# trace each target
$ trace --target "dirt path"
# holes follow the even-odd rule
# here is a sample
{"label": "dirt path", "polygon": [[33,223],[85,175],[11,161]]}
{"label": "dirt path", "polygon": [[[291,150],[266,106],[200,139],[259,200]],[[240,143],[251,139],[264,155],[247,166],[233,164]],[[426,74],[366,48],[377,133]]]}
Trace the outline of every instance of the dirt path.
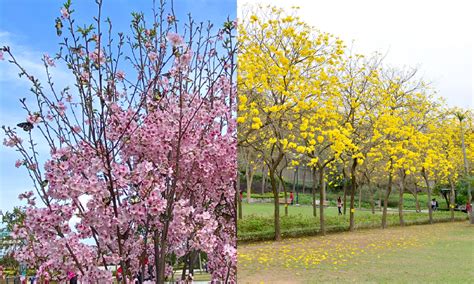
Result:
{"label": "dirt path", "polygon": [[[393,257],[404,258],[412,258],[414,265],[405,268],[401,260],[399,269],[405,269],[415,277],[423,276],[425,270],[436,266],[436,262],[440,261],[440,270],[444,267],[450,250],[460,250],[460,255],[456,256],[456,260],[460,262],[457,266],[461,270],[457,274],[474,277],[474,272],[461,269],[463,264],[470,259],[472,264],[474,260],[474,226],[470,226],[465,222],[390,228],[385,230],[377,229],[356,232],[335,234],[324,237],[312,237],[284,240],[278,243],[274,242],[265,242],[256,244],[240,245],[238,249],[238,283],[292,283],[337,282],[374,282],[396,280],[396,274],[390,276],[391,271],[384,263],[394,268],[399,264]],[[431,274],[427,270],[424,274]],[[436,253],[432,256],[433,249]],[[416,267],[417,262],[421,267]],[[467,245],[468,249],[463,251]],[[433,267],[422,267],[425,265]],[[411,279],[409,274],[407,280]]]}

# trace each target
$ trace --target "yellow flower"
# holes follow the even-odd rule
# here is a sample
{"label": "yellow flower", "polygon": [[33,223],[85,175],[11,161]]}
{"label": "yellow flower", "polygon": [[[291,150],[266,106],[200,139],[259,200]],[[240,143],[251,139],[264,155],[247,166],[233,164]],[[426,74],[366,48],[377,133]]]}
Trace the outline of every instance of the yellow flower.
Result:
{"label": "yellow flower", "polygon": [[306,149],[306,147],[302,146],[298,146],[296,150],[297,150],[298,153],[304,153]]}

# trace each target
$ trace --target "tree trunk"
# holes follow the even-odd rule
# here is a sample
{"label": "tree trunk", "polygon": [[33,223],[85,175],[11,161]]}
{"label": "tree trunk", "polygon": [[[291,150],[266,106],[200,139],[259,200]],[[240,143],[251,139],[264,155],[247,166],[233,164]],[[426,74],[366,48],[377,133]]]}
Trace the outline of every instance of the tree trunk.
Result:
{"label": "tree trunk", "polygon": [[194,268],[196,261],[198,257],[198,251],[192,251],[189,260],[189,274],[192,274],[194,277]]}
{"label": "tree trunk", "polygon": [[431,205],[431,191],[427,175],[425,170],[423,167],[422,171],[422,175],[425,181],[427,189],[428,200],[428,204],[429,220],[430,224],[433,224],[432,208]]}
{"label": "tree trunk", "polygon": [[240,192],[241,192],[240,185],[240,173],[238,170],[237,174],[236,187],[236,199],[238,210],[238,219],[242,219],[243,216],[242,211],[242,202]]}
{"label": "tree trunk", "polygon": [[294,194],[296,191],[297,176],[298,174],[298,168],[297,166],[295,171],[294,172],[293,183],[292,190]]}
{"label": "tree trunk", "polygon": [[265,192],[265,187],[267,172],[265,165],[263,165],[262,170],[262,179],[261,194],[263,195]]}
{"label": "tree trunk", "polygon": [[269,170],[269,176],[273,194],[274,198],[274,221],[275,237],[275,241],[280,241],[281,239],[280,221],[279,202],[279,195],[275,177],[275,170],[271,168]]}
{"label": "tree trunk", "polygon": [[[465,119],[460,117],[462,116],[458,116],[459,122],[460,120],[461,141],[462,150],[465,174],[466,179],[470,175],[468,159],[467,158],[465,142],[464,136],[463,125],[462,121]],[[468,186],[467,190],[468,196],[468,201],[470,205],[472,202],[471,186],[471,182],[469,181],[468,180],[467,186]],[[471,210],[470,214],[468,211],[468,215],[470,220],[470,224],[474,224],[474,216],[473,214],[474,210]]]}
{"label": "tree trunk", "polygon": [[375,193],[372,188],[371,185],[370,181],[368,181],[368,189],[370,196],[370,201],[372,214],[375,214],[375,200],[374,195]]}
{"label": "tree trunk", "polygon": [[280,193],[282,188],[283,189],[284,195],[284,199],[285,207],[284,205],[285,211],[285,216],[288,216],[288,200],[286,187],[284,183],[284,180],[281,172],[279,176],[280,182],[279,191]]}
{"label": "tree trunk", "polygon": [[343,214],[346,215],[347,193],[347,189],[348,185],[346,172],[344,168],[343,171],[343,190],[344,194],[343,199]]}
{"label": "tree trunk", "polygon": [[302,184],[302,192],[304,195],[305,191],[305,185],[306,173],[306,169],[307,168],[303,167],[303,171]]}
{"label": "tree trunk", "polygon": [[326,167],[321,167],[319,170],[319,179],[320,199],[320,232],[323,237],[326,233],[325,226],[324,205],[324,201],[326,200],[326,188],[325,190],[326,185],[324,180],[325,168]]}
{"label": "tree trunk", "polygon": [[449,178],[450,186],[450,204],[449,206],[451,214],[451,221],[454,222],[454,216],[455,198],[455,188],[454,183],[451,177]]}
{"label": "tree trunk", "polygon": [[184,257],[183,266],[181,277],[181,279],[183,282],[186,278],[186,271],[188,267],[188,262],[189,256],[187,253]]}
{"label": "tree trunk", "polygon": [[251,195],[252,184],[253,180],[254,174],[255,173],[250,162],[248,162],[246,170],[246,184],[247,194],[246,199],[248,204],[250,203]]}
{"label": "tree trunk", "polygon": [[356,178],[356,176],[357,158],[353,158],[353,163],[351,169],[351,192],[350,211],[350,223],[349,230],[354,232],[355,228],[355,210],[354,205],[356,188],[357,187]]}
{"label": "tree trunk", "polygon": [[414,197],[415,195],[416,208],[416,212],[419,213],[421,212],[421,210],[418,197],[418,188],[416,182],[415,184],[415,192]]}
{"label": "tree trunk", "polygon": [[312,200],[313,212],[313,216],[315,217],[317,216],[316,201],[316,168],[313,168],[313,177],[312,194]]}
{"label": "tree trunk", "polygon": [[379,209],[382,213],[383,209],[383,195],[382,197],[383,193],[381,189],[380,191],[381,186],[378,183],[377,187],[379,190]]}
{"label": "tree trunk", "polygon": [[405,183],[406,175],[404,170],[403,169],[401,175],[401,179],[399,189],[399,212],[399,216],[400,226],[404,226],[405,225],[404,221],[403,210],[403,203],[404,199],[403,196],[405,188]]}
{"label": "tree trunk", "polygon": [[384,199],[383,209],[382,216],[382,229],[388,228],[387,227],[387,216],[388,200],[392,189],[393,177],[392,168],[393,170],[393,162],[391,161],[389,172],[388,183],[385,196]]}
{"label": "tree trunk", "polygon": [[358,203],[358,209],[361,209],[362,197],[362,186],[363,185],[359,186],[359,190]]}

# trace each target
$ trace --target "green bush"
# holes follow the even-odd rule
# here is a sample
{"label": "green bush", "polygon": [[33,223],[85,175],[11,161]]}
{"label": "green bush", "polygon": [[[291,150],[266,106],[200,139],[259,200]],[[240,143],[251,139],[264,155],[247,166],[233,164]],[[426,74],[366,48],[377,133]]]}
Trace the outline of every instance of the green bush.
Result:
{"label": "green bush", "polygon": [[[238,242],[270,240],[274,238],[274,221],[272,216],[267,217],[263,216],[250,215],[238,221]],[[319,217],[315,218],[311,216],[299,215],[283,216],[280,219],[282,237],[299,237],[319,234]],[[349,230],[349,215],[344,216],[328,216],[325,218],[326,224],[326,229],[328,233],[344,231]],[[356,229],[373,228],[377,228],[381,226],[381,214],[373,214],[356,216]],[[428,213],[421,213],[410,212],[404,214],[405,225],[425,224],[429,223]],[[443,222],[450,221],[450,211],[439,211],[433,213],[433,218],[435,222]],[[387,226],[393,226],[399,225],[399,218],[398,213],[391,213],[387,215]],[[455,220],[459,221],[467,219],[466,213],[455,212]]]}

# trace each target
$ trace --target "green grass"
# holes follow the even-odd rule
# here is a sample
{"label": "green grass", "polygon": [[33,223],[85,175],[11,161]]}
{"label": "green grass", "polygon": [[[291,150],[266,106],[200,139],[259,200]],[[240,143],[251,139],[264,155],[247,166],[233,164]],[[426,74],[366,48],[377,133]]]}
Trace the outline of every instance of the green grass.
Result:
{"label": "green grass", "polygon": [[[404,208],[407,209],[412,210],[416,209],[416,204],[415,197],[409,193],[404,193]],[[326,197],[328,201],[330,206],[336,206],[336,201],[339,196],[343,198],[343,192],[328,191]],[[298,203],[301,205],[312,205],[312,195],[308,193],[303,194],[299,192],[298,197]],[[388,206],[391,207],[398,207],[399,198],[397,193],[395,192],[390,195]],[[426,194],[419,193],[418,198],[419,204],[421,208],[427,208],[428,198]],[[361,201],[361,207],[367,209],[371,208],[370,200],[368,196],[367,197],[363,191],[363,195]],[[251,193],[251,197],[256,199],[265,198],[273,198],[273,193],[268,192],[264,194]],[[447,208],[445,200],[436,195],[431,198],[436,198],[438,201],[441,209]],[[356,193],[355,202],[355,207],[358,208],[358,196]],[[379,199],[379,195],[377,194],[374,196],[376,204]],[[246,199],[246,194],[244,191],[243,196],[244,203]],[[279,193],[280,198],[284,197],[284,193]],[[349,204],[350,196],[347,196],[347,204]],[[319,194],[317,193],[315,198],[319,200]],[[289,200],[289,191],[287,196]],[[295,202],[297,197],[295,193]]]}
{"label": "green grass", "polygon": [[[256,203],[252,204],[243,204],[244,219],[238,220],[238,240],[241,242],[270,240],[274,238],[273,204],[263,203]],[[319,209],[318,207],[317,217],[312,217],[312,206],[288,206],[289,215],[284,217],[284,204],[280,208],[280,217],[282,237],[295,237],[311,235],[317,235],[320,229],[319,218]],[[349,212],[345,215],[339,216],[337,213],[337,208],[329,207],[325,211],[325,221],[327,232],[333,232],[346,231],[349,227]],[[381,212],[377,210],[374,215],[370,211],[364,210],[356,210],[355,217],[355,221],[356,229],[377,228],[381,227]],[[404,212],[404,220],[406,225],[429,223],[428,213]],[[450,221],[450,211],[438,211],[433,213],[433,218],[435,222]],[[399,218],[398,211],[389,211],[387,218],[387,222],[388,226],[392,226],[399,225]],[[455,216],[456,220],[462,220],[466,219],[466,214],[461,212],[455,212]]]}
{"label": "green grass", "polygon": [[[248,216],[252,215],[261,216],[268,216],[272,217],[274,213],[274,205],[271,203],[254,203],[250,204],[244,203],[242,205],[242,210],[243,216]],[[310,205],[302,205],[298,206],[294,205],[288,205],[288,212],[289,216],[299,215],[312,216],[313,212],[313,207]],[[337,216],[338,212],[336,207],[325,207],[325,216]],[[357,210],[356,208],[357,214],[368,215],[372,214],[371,211],[363,210]],[[280,205],[280,216],[283,216],[285,212],[285,205]],[[319,216],[319,207],[317,207],[317,213]],[[349,211],[347,209],[347,214]]]}
{"label": "green grass", "polygon": [[[278,282],[291,283],[434,283],[471,283],[474,276],[474,227],[466,222],[457,222],[439,224],[407,227],[405,228],[395,227],[384,230],[377,229],[331,235],[324,237],[312,237],[284,240],[280,242],[267,242],[251,244],[244,244],[239,246],[239,258],[238,275],[239,283],[274,283]],[[322,260],[325,253],[327,258]]]}

